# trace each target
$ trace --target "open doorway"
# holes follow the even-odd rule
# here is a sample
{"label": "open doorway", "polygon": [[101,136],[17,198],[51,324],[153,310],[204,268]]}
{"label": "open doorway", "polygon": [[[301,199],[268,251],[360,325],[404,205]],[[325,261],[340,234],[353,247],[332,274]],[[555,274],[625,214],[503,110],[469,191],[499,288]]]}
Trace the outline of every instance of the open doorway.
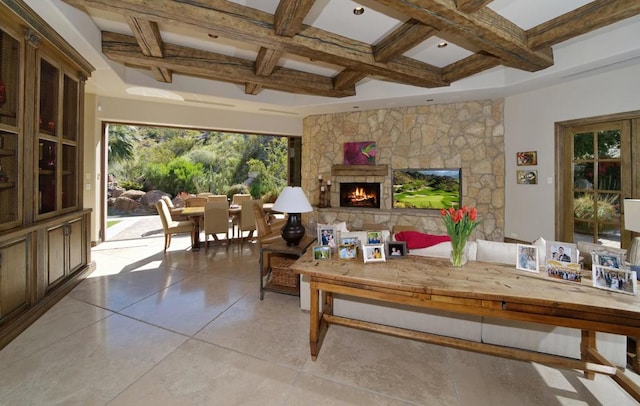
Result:
{"label": "open doorway", "polygon": [[162,230],[142,230],[141,225],[146,223],[143,218],[155,215],[155,200],[159,192],[179,201],[186,196],[207,193],[230,195],[239,191],[245,191],[255,197],[274,201],[279,191],[288,184],[299,185],[301,163],[300,158],[301,138],[293,137],[156,126],[150,126],[127,123],[107,123],[103,124],[102,193],[100,241],[108,241],[114,233],[108,231],[126,218],[140,217],[136,224],[135,234],[154,233]]}

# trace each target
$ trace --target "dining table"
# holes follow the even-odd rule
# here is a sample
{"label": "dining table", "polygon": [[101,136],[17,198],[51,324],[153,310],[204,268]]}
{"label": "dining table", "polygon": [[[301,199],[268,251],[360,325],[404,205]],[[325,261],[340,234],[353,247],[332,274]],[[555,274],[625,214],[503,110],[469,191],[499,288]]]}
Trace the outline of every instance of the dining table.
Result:
{"label": "dining table", "polygon": [[[186,216],[195,223],[194,238],[193,237],[192,251],[199,251],[201,246],[200,235],[200,225],[203,221],[204,218],[205,208],[200,206],[195,207],[186,207],[181,211],[181,215]],[[239,222],[241,214],[241,205],[229,205],[229,214],[230,218],[237,218]],[[269,217],[273,214],[273,203],[263,203],[263,212]]]}

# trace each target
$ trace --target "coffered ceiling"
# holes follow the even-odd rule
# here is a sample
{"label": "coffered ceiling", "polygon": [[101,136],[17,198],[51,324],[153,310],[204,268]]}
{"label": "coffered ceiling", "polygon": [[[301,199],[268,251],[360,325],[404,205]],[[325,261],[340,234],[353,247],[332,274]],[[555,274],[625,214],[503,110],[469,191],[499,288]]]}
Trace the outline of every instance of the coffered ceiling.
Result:
{"label": "coffered ceiling", "polygon": [[[621,64],[640,63],[640,0],[365,0],[359,1],[337,0],[63,0],[54,3],[59,19],[75,22],[75,30],[84,39],[82,46],[94,49],[86,54],[97,69],[88,89],[100,94],[117,97],[153,96],[173,102],[268,113],[293,115],[454,101],[464,99],[501,96],[514,92],[571,79],[576,76]],[[359,6],[365,11],[359,16],[353,11]],[[82,27],[83,19],[92,23]]]}

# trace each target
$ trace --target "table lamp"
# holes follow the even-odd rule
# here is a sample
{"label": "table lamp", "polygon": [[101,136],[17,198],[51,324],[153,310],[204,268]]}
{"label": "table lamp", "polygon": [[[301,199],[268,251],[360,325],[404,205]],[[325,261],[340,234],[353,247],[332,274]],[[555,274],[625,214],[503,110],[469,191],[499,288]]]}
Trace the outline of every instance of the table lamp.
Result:
{"label": "table lamp", "polygon": [[[640,232],[640,199],[624,199],[624,226],[627,231]],[[640,265],[640,237],[633,237],[631,245],[627,253],[627,259],[630,264],[635,265]]]}
{"label": "table lamp", "polygon": [[297,246],[304,236],[305,230],[301,220],[301,213],[314,211],[301,187],[296,187],[286,186],[277,199],[273,206],[273,210],[288,214],[288,220],[281,230],[283,239],[286,241],[288,246]]}

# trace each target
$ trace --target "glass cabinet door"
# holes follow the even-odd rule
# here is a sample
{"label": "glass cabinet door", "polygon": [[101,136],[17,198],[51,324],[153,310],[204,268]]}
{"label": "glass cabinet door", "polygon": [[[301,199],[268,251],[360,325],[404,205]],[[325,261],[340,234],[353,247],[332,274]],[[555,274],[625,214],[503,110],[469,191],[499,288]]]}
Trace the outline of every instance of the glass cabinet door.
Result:
{"label": "glass cabinet door", "polygon": [[43,214],[57,211],[57,175],[58,139],[57,135],[58,125],[58,94],[60,78],[60,70],[44,59],[40,59],[39,89],[39,143],[38,147],[39,153],[38,199],[38,213]]}
{"label": "glass cabinet door", "polygon": [[78,81],[65,74],[63,82],[63,115],[62,138],[62,179],[61,183],[62,201],[62,209],[76,208],[78,191],[76,189],[78,182],[77,160],[79,159],[77,147],[79,120],[78,113],[80,111],[79,104],[79,85]]}
{"label": "glass cabinet door", "polygon": [[20,143],[22,139],[22,129],[20,125],[20,118],[22,93],[20,77],[22,44],[15,37],[0,29],[0,230],[14,227],[20,224],[22,212],[20,181],[21,172],[19,166]]}
{"label": "glass cabinet door", "polygon": [[78,204],[78,166],[79,113],[80,87],[79,80],[43,58],[40,61],[40,72],[39,95],[40,99],[38,148],[39,157],[38,180],[38,204],[37,211],[38,215],[57,214],[77,208]]}

